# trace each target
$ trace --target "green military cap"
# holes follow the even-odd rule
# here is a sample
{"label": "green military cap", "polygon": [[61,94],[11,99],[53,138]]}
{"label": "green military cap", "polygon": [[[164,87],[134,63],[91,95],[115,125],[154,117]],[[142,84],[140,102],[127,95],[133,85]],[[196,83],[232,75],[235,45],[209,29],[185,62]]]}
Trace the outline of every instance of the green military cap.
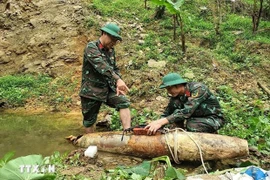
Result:
{"label": "green military cap", "polygon": [[182,78],[179,74],[175,73],[170,73],[166,75],[165,75],[162,80],[162,83],[159,88],[164,88],[166,87],[175,85],[180,84],[187,83],[187,81]]}
{"label": "green military cap", "polygon": [[106,24],[103,28],[102,26],[101,30],[109,34],[114,37],[115,37],[119,40],[122,41],[122,37],[120,35],[120,28],[114,23],[110,23]]}

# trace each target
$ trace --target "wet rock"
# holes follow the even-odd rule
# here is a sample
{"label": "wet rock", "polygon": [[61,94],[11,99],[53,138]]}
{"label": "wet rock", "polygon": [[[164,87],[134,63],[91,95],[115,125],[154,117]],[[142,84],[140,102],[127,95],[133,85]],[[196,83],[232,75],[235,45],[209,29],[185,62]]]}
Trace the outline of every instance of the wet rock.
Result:
{"label": "wet rock", "polygon": [[24,47],[22,47],[15,50],[16,55],[18,55],[25,54],[27,51],[28,50]]}
{"label": "wet rock", "polygon": [[148,47],[145,48],[146,51],[150,51],[151,49]]}
{"label": "wet rock", "polygon": [[141,101],[140,100],[139,106],[142,108],[145,106],[146,102],[144,99]]}
{"label": "wet rock", "polygon": [[140,34],[140,38],[144,39],[144,38],[148,36],[148,34]]}
{"label": "wet rock", "polygon": [[61,50],[57,52],[55,52],[52,54],[51,55],[49,58],[55,59],[57,61],[63,61],[67,63],[75,62],[78,61],[78,55],[77,55],[73,52],[72,52],[65,50]]}
{"label": "wet rock", "polygon": [[[0,107],[3,107],[6,103],[6,102],[0,100]],[[1,146],[0,145],[0,147],[1,147]]]}
{"label": "wet rock", "polygon": [[145,41],[143,40],[138,40],[138,44],[141,45],[145,43]]}
{"label": "wet rock", "polygon": [[0,50],[0,64],[6,64],[10,62],[12,60],[8,58],[5,52]]}
{"label": "wet rock", "polygon": [[233,34],[238,35],[242,34],[244,32],[242,31],[232,31]]}
{"label": "wet rock", "polygon": [[148,67],[158,68],[162,68],[166,66],[166,62],[164,61],[156,61],[152,59],[151,58],[148,62]]}
{"label": "wet rock", "polygon": [[168,101],[166,100],[168,99],[161,96],[157,96],[156,99],[156,100],[164,102],[164,101]]}
{"label": "wet rock", "polygon": [[111,123],[111,119],[112,115],[108,114],[107,114],[103,120],[97,122],[96,126],[102,126],[109,127]]}
{"label": "wet rock", "polygon": [[196,76],[191,72],[188,72],[184,74],[184,78],[185,77],[189,79],[192,79]]}
{"label": "wet rock", "polygon": [[158,166],[155,170],[154,179],[159,179],[157,180],[162,179],[164,178],[166,173],[165,172],[165,168],[161,166],[159,168]]}
{"label": "wet rock", "polygon": [[32,19],[31,20],[30,18],[29,23],[35,28],[38,26],[39,22],[40,21],[34,18]]}
{"label": "wet rock", "polygon": [[77,12],[81,10],[82,10],[82,6],[73,6],[75,12]]}
{"label": "wet rock", "polygon": [[0,40],[0,47],[3,48],[7,48],[11,45],[8,41],[1,39]]}
{"label": "wet rock", "polygon": [[205,162],[203,167],[203,165],[201,165],[199,166],[192,171],[192,173],[188,174],[192,176],[193,175],[199,174],[203,174],[211,170],[212,169],[211,164],[210,162]]}

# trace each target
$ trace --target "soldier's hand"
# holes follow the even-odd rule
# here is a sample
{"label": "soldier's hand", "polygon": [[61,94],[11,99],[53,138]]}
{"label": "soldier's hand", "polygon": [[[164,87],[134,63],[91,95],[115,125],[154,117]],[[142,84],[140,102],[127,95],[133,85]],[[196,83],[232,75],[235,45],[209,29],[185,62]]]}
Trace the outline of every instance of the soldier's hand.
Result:
{"label": "soldier's hand", "polygon": [[125,95],[129,90],[129,89],[126,85],[124,81],[120,79],[118,79],[116,85],[117,86],[116,89],[117,96],[120,95]]}
{"label": "soldier's hand", "polygon": [[148,135],[154,135],[158,129],[159,129],[164,125],[169,123],[167,119],[165,118],[161,118],[161,119],[154,121],[150,122],[147,126],[146,125],[144,129],[148,129],[147,134]]}

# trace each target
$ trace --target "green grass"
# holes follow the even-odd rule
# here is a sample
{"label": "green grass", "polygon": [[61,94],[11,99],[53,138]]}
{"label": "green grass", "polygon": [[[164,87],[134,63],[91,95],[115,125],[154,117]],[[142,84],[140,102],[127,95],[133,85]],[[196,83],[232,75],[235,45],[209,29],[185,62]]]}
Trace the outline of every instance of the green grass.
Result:
{"label": "green grass", "polygon": [[25,104],[27,99],[32,97],[34,96],[41,95],[47,93],[47,87],[48,83],[52,80],[51,78],[47,76],[39,75],[36,77],[32,75],[26,75],[17,75],[13,76],[11,75],[5,76],[0,78],[0,98],[1,100],[13,105],[14,106],[21,106]]}
{"label": "green grass", "polygon": [[72,82],[68,77],[63,77],[58,79],[54,79],[46,75],[41,74],[37,75],[27,74],[22,75],[12,75],[4,76],[0,78],[0,99],[6,103],[10,107],[21,107],[25,105],[29,100],[34,99],[38,99],[38,102],[46,106],[53,106],[55,107],[62,103],[66,103],[67,106],[71,102],[71,98],[66,95],[73,92],[78,82]]}
{"label": "green grass", "polygon": [[[270,44],[269,32],[270,22],[264,21],[261,20],[260,23],[259,28],[259,32],[258,32],[255,34],[252,33],[252,20],[250,16],[244,17],[246,16],[241,16],[233,14],[229,15],[228,14],[226,21],[223,23],[222,30],[224,32],[230,33],[231,32],[232,34],[237,32],[238,30],[239,32],[239,34],[234,34],[234,39],[239,38],[243,38],[241,39],[252,41],[256,41],[262,43]],[[267,30],[263,30],[267,28],[269,29]]]}
{"label": "green grass", "polygon": [[144,1],[138,0],[127,1],[119,0],[93,0],[92,7],[97,10],[100,15],[110,17],[110,16],[115,18],[116,19],[127,18],[136,20],[144,20],[148,13],[144,8]]}

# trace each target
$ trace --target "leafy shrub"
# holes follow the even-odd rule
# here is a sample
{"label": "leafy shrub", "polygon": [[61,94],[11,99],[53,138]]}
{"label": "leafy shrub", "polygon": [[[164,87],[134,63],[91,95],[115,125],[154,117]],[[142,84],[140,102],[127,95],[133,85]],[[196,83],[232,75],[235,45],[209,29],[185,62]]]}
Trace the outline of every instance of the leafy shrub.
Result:
{"label": "leafy shrub", "polygon": [[[107,175],[103,175],[102,180],[115,179],[134,179],[138,180],[149,179],[177,179],[182,180],[186,179],[184,173],[185,172],[181,169],[177,169],[172,166],[170,160],[168,156],[159,156],[161,157],[154,158],[150,161],[144,161],[140,164],[136,166],[132,167],[118,167],[112,170],[108,170],[106,174]],[[161,171],[164,173],[159,173]],[[165,162],[166,163],[161,163],[161,162]]]}
{"label": "leafy shrub", "polygon": [[218,87],[218,89],[220,102],[224,112],[227,122],[225,126],[220,130],[220,133],[223,134],[240,137],[240,138],[247,139],[249,143],[249,145],[257,147],[261,151],[268,151],[269,153],[270,148],[269,144],[270,134],[270,124],[269,113],[267,109],[263,110],[261,106],[263,102],[258,100],[254,102],[244,95],[237,94],[233,89],[225,85]]}
{"label": "leafy shrub", "polygon": [[[139,111],[133,108],[130,109],[131,113],[132,121],[132,125],[133,127],[139,125],[144,125],[149,120],[153,120],[158,119],[159,116],[152,110],[146,109],[141,110],[143,111]],[[113,130],[121,130],[122,128],[121,121],[119,116],[119,112],[114,109],[112,109],[112,113],[111,120],[110,129]]]}

